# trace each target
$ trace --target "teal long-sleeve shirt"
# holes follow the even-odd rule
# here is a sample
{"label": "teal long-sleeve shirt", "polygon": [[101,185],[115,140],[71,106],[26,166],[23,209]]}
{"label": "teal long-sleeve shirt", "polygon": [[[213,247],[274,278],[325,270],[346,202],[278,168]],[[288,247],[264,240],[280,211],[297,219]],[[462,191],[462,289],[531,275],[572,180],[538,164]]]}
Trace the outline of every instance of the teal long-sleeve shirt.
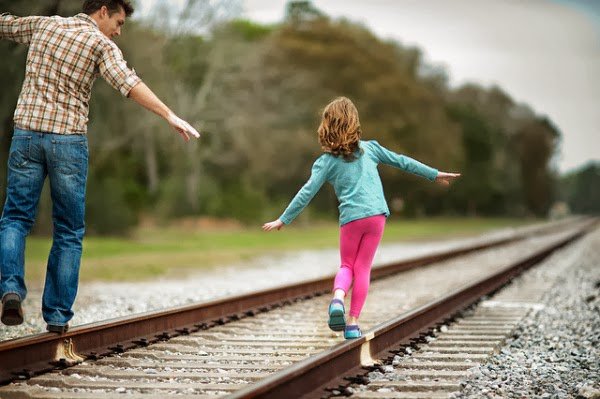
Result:
{"label": "teal long-sleeve shirt", "polygon": [[348,162],[341,157],[336,157],[328,153],[322,154],[313,164],[310,178],[299,191],[279,218],[285,224],[291,223],[309,203],[325,182],[329,182],[333,187],[339,202],[339,218],[340,226],[352,221],[371,216],[384,214],[387,218],[390,213],[384,196],[382,184],[377,168],[378,164],[382,163],[428,179],[434,181],[439,171],[409,157],[395,153],[382,146],[376,141],[371,141],[360,141],[360,148],[363,153],[357,152],[357,157],[354,161]]}

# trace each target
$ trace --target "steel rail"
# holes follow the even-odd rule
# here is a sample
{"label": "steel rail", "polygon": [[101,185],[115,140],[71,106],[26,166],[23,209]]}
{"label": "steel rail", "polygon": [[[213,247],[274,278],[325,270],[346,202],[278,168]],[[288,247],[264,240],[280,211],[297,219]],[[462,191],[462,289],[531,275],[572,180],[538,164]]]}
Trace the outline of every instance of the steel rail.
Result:
{"label": "steel rail", "polygon": [[420,307],[401,315],[390,321],[381,324],[366,332],[364,336],[358,339],[344,342],[330,349],[299,362],[266,378],[255,384],[227,396],[227,399],[272,398],[319,398],[326,394],[325,388],[336,387],[344,382],[344,376],[361,374],[365,372],[365,366],[371,366],[380,359],[389,357],[391,350],[418,340],[430,329],[450,318],[454,314],[480,300],[482,296],[489,295],[506,284],[517,275],[540,262],[554,252],[582,236],[596,224],[591,223],[567,237],[491,275],[456,289],[450,293]]}
{"label": "steel rail", "polygon": [[[202,303],[143,313],[89,324],[77,327],[62,335],[46,333],[0,342],[0,386],[19,379],[26,379],[51,370],[76,364],[85,358],[93,359],[134,348],[141,347],[163,340],[208,328],[212,325],[221,324],[280,306],[291,301],[320,295],[330,291],[333,275],[304,282]],[[463,247],[374,268],[371,275],[374,279],[480,250],[507,244],[544,231],[565,228],[564,225],[582,222],[577,221],[549,226],[542,226],[508,238],[495,239],[485,243]]]}

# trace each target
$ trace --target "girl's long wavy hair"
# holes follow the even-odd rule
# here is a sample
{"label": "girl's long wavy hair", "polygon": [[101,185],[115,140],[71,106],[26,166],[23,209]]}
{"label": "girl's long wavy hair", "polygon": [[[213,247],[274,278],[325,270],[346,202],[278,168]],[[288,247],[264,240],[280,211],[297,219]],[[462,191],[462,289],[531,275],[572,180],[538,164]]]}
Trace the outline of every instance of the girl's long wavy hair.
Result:
{"label": "girl's long wavy hair", "polygon": [[358,112],[351,100],[345,97],[338,97],[327,105],[323,111],[321,124],[318,129],[318,134],[319,142],[323,151],[331,154],[337,157],[342,156],[347,161],[352,161],[356,158],[355,154],[358,148],[362,132],[361,130]]}

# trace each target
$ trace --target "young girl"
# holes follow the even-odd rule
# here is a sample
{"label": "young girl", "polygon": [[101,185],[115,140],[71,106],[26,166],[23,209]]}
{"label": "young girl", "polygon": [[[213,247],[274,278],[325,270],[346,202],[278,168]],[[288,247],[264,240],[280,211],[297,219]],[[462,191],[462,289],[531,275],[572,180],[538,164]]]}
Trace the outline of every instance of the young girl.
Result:
{"label": "young girl", "polygon": [[[335,331],[344,331],[344,338],[349,339],[361,337],[358,319],[367,296],[370,280],[371,264],[383,233],[386,218],[390,213],[386,203],[377,167],[380,162],[446,185],[460,174],[440,172],[411,158],[390,151],[383,147],[376,141],[361,141],[361,131],[358,112],[354,105],[348,98],[340,97],[328,104],[323,111],[322,120],[318,130],[318,139],[324,153],[314,162],[309,180],[299,191],[281,216],[277,220],[263,224],[263,230],[268,231],[281,228],[292,222],[307,205],[326,181],[333,186],[339,203],[341,267],[336,276],[333,288],[334,296],[329,306],[329,327]],[[353,283],[348,325],[345,318],[344,299]]]}

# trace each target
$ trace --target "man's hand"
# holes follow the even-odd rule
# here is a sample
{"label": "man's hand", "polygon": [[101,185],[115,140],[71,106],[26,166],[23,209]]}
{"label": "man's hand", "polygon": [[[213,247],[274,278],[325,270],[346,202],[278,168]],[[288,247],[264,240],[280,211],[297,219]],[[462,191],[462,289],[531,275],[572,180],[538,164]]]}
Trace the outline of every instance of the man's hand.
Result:
{"label": "man's hand", "polygon": [[171,112],[168,117],[167,120],[170,125],[183,137],[185,141],[190,141],[190,136],[194,136],[196,138],[200,138],[200,133],[186,121],[178,117],[173,113]]}
{"label": "man's hand", "polygon": [[147,109],[167,120],[167,121],[187,142],[192,136],[199,138],[200,134],[187,122],[175,115],[143,82],[140,82],[134,86],[127,96]]}
{"label": "man's hand", "polygon": [[457,178],[461,176],[461,174],[457,173],[453,173],[443,172],[439,171],[437,176],[435,180],[438,184],[445,186],[449,186],[452,181]]}
{"label": "man's hand", "polygon": [[277,220],[271,222],[265,223],[262,227],[263,230],[266,231],[270,231],[275,229],[280,230],[284,225],[284,224],[281,220],[277,219]]}

